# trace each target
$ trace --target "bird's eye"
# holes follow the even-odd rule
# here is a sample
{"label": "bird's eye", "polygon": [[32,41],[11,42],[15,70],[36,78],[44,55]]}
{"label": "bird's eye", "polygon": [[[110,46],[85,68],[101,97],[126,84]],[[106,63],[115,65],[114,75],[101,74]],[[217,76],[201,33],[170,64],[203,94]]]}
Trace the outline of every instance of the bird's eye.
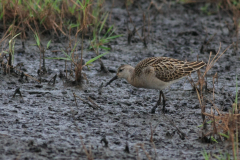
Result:
{"label": "bird's eye", "polygon": [[119,69],[119,72],[122,72],[123,70],[124,69]]}

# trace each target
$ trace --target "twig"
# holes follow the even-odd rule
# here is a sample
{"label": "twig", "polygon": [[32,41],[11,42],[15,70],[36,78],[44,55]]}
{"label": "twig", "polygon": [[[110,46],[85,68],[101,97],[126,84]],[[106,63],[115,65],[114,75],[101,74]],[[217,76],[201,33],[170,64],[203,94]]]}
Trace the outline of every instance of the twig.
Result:
{"label": "twig", "polygon": [[57,74],[54,75],[56,76],[53,76],[51,80],[50,79],[48,83],[49,85],[52,80],[53,82],[52,81],[53,85],[55,85],[55,81],[56,81]]}
{"label": "twig", "polygon": [[99,105],[97,105],[89,96],[88,99],[91,103],[97,107],[97,108],[102,109]]}
{"label": "twig", "polygon": [[17,88],[14,93],[13,95],[13,99],[17,93],[18,94],[19,94],[23,100],[23,98],[20,90],[20,88]]}
{"label": "twig", "polygon": [[166,116],[164,112],[162,112],[164,116],[170,123],[171,124],[175,127],[178,134],[183,141],[185,138],[186,134],[181,131],[180,130],[175,124],[173,120],[171,120]]}
{"label": "twig", "polygon": [[93,105],[87,101],[81,98],[74,93],[73,92],[74,97],[77,97],[78,98],[85,103],[86,103],[94,109],[98,109],[99,108]]}

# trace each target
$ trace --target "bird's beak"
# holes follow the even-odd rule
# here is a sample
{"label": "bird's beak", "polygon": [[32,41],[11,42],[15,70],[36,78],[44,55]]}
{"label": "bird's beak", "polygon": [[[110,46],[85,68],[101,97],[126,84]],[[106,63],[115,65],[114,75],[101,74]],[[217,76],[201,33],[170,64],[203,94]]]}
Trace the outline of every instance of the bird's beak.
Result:
{"label": "bird's beak", "polygon": [[113,77],[105,86],[106,87],[107,86],[115,80],[119,78],[118,77],[117,75]]}

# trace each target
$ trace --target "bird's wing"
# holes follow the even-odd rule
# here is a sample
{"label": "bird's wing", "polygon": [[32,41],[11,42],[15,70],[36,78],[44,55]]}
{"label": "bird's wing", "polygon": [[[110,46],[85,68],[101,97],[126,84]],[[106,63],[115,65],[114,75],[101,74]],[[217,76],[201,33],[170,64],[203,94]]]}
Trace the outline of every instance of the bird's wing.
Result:
{"label": "bird's wing", "polygon": [[190,74],[190,73],[199,69],[205,65],[205,63],[196,61],[197,62],[191,62],[183,61],[171,58],[165,57],[160,57],[152,63],[151,66],[154,67],[156,76],[159,79],[165,82],[167,82],[175,80],[183,77]]}
{"label": "bird's wing", "polygon": [[140,76],[144,70],[153,64],[158,58],[159,57],[152,57],[145,59],[141,61],[136,65],[135,70],[135,74],[136,76]]}
{"label": "bird's wing", "polygon": [[135,74],[136,76],[140,76],[144,70],[145,72],[145,73],[154,71],[152,69],[153,66],[155,72],[155,76],[160,80],[166,82],[172,81],[183,77],[190,74],[190,73],[199,69],[206,65],[205,63],[201,61],[200,63],[199,61],[191,62],[183,61],[167,57],[151,57],[146,59],[145,59],[138,63],[135,68]]}

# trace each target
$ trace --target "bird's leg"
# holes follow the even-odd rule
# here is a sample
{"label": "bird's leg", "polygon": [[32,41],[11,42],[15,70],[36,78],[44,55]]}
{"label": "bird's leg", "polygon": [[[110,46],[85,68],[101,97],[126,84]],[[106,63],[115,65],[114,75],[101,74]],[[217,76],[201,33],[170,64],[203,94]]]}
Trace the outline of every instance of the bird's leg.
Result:
{"label": "bird's leg", "polygon": [[[158,104],[159,106],[161,102],[161,98],[163,93],[164,92],[160,91],[159,96],[159,98],[155,106],[152,108],[151,113],[154,114],[156,109],[158,106]],[[165,100],[164,103],[165,105]],[[165,98],[165,97],[164,96],[164,98]],[[165,106],[164,105],[164,107],[165,107]]]}
{"label": "bird's leg", "polygon": [[162,108],[164,114],[165,112],[165,104],[166,100],[164,95],[162,91],[159,92],[162,94],[163,100],[163,110]]}

